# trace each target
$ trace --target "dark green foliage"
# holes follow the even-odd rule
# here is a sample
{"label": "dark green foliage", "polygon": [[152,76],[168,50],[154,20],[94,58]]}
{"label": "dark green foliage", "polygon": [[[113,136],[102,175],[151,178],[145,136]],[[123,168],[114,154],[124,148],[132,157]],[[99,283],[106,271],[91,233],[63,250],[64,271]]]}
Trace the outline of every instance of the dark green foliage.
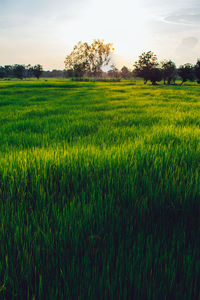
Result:
{"label": "dark green foliage", "polygon": [[142,53],[139,57],[139,59],[134,65],[135,69],[134,72],[136,77],[139,77],[144,79],[144,83],[146,84],[149,79],[151,81],[153,85],[155,85],[157,81],[161,81],[162,79],[162,73],[160,69],[158,68],[157,68],[159,63],[158,63],[156,55],[152,52],[150,51]]}
{"label": "dark green foliage", "polygon": [[179,86],[145,86],[138,81],[136,86],[129,82],[108,83],[76,82],[61,80],[38,81],[0,81],[0,262],[0,299],[64,299],[192,299],[198,299],[200,292],[199,284],[200,272],[200,165],[200,145],[199,130],[200,126],[199,93],[199,84]]}
{"label": "dark green foliage", "polygon": [[162,70],[158,68],[152,68],[150,73],[150,77],[149,77],[151,82],[152,82],[153,85],[157,84],[156,83],[161,81],[163,77]]}
{"label": "dark green foliage", "polygon": [[5,73],[5,77],[12,77],[13,75],[13,70],[14,66],[10,65],[5,65],[4,68],[6,75]]}
{"label": "dark green foliage", "polygon": [[198,84],[200,84],[200,60],[198,60],[195,66],[195,74]]}
{"label": "dark green foliage", "polygon": [[5,68],[0,66],[0,78],[4,78],[6,75],[6,73]]}
{"label": "dark green foliage", "polygon": [[25,77],[25,66],[23,65],[17,65],[17,64],[13,66],[13,76],[17,78],[22,79]]}
{"label": "dark green foliage", "polygon": [[0,78],[13,77],[13,72],[14,66],[8,65],[3,66],[5,67],[1,66],[0,67]]}
{"label": "dark green foliage", "polygon": [[38,64],[39,65],[35,65],[32,69],[33,75],[38,79],[41,77],[43,70],[42,66]]}
{"label": "dark green foliage", "polygon": [[35,77],[38,79],[41,77],[43,70],[42,66],[40,65],[35,65],[33,68],[30,64],[26,66],[25,65],[21,65],[18,64],[14,65],[7,65],[3,67],[0,67],[0,78],[12,78],[14,77],[19,79]]}
{"label": "dark green foliage", "polygon": [[120,77],[124,79],[130,79],[132,76],[132,72],[125,66],[124,65],[121,69],[120,73]]}
{"label": "dark green foliage", "polygon": [[168,61],[164,61],[161,63],[163,79],[164,79],[164,84],[165,84],[167,80],[167,84],[171,84],[172,81],[176,82],[175,81],[177,76],[177,72],[175,63],[170,60]]}
{"label": "dark green foliage", "polygon": [[178,74],[182,80],[181,85],[185,82],[188,81],[194,81],[195,79],[195,74],[193,65],[192,65],[188,63],[187,64],[180,66],[178,70]]}
{"label": "dark green foliage", "polygon": [[[72,81],[85,82],[94,82],[94,78],[90,78],[84,77],[85,78],[81,77],[83,78],[72,77],[71,79]],[[118,78],[97,78],[96,81],[101,82],[119,82],[122,81]]]}

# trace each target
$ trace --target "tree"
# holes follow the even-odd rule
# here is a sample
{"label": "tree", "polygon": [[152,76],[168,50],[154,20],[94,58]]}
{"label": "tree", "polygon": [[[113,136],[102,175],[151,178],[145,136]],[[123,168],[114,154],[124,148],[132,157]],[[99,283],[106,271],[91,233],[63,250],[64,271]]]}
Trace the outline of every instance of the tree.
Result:
{"label": "tree", "polygon": [[25,65],[25,77],[29,78],[33,77],[33,68],[29,63],[26,67]]}
{"label": "tree", "polygon": [[5,77],[12,77],[13,75],[13,69],[14,67],[10,65],[5,65],[4,67],[5,73]]}
{"label": "tree", "polygon": [[115,50],[114,49],[111,43],[104,44],[104,41],[102,40],[96,39],[98,40],[94,40],[93,42],[89,47],[89,55],[88,59],[89,65],[89,70],[90,74],[94,76],[94,78],[100,74],[101,74],[103,65],[104,66],[107,66],[109,63],[111,59],[111,52]]}
{"label": "tree", "polygon": [[15,66],[14,64],[13,70],[13,74],[16,78],[23,79],[25,75],[25,67],[24,65],[20,65],[16,64]]}
{"label": "tree", "polygon": [[81,41],[76,45],[74,46],[73,50],[66,58],[64,64],[65,62],[65,69],[68,70],[72,70],[74,71],[74,75],[78,77],[83,77],[89,70],[88,61],[89,49],[89,45],[86,43],[82,43]]}
{"label": "tree", "polygon": [[186,63],[188,64],[185,64],[179,67],[178,72],[178,74],[182,80],[181,85],[185,82],[189,80],[189,81],[193,81],[195,78],[194,68],[192,64]]}
{"label": "tree", "polygon": [[5,68],[1,66],[0,67],[0,78],[2,78],[6,77],[6,75]]}
{"label": "tree", "polygon": [[74,74],[74,70],[72,69],[67,69],[69,70],[64,70],[64,73],[63,74],[65,78],[70,78],[76,76]]}
{"label": "tree", "polygon": [[107,72],[109,77],[112,78],[119,78],[120,76],[120,74],[118,68],[114,65],[116,64],[112,64],[111,67],[111,69]]}
{"label": "tree", "polygon": [[169,61],[165,61],[161,62],[161,66],[164,82],[165,85],[167,80],[168,85],[171,84],[172,79],[173,80],[175,81],[177,73],[176,67],[175,63],[170,60]]}
{"label": "tree", "polygon": [[102,72],[102,67],[108,65],[110,61],[110,56],[112,51],[114,50],[111,43],[105,44],[104,44],[103,40],[94,40],[92,44],[90,46],[89,44],[85,42],[85,43],[80,42],[75,46],[74,47],[72,52],[66,57],[65,62],[65,69],[68,70],[73,70],[75,75],[79,77],[82,77],[87,74],[87,75],[96,77],[97,76]]}
{"label": "tree", "polygon": [[130,78],[131,77],[131,73],[126,66],[123,66],[120,72],[120,74],[121,78],[126,79]]}
{"label": "tree", "polygon": [[195,66],[195,75],[197,79],[198,84],[200,84],[200,60],[198,60]]}
{"label": "tree", "polygon": [[38,79],[41,77],[43,71],[43,67],[39,64],[37,65],[36,65],[32,68],[32,72],[34,76]]}
{"label": "tree", "polygon": [[162,70],[159,68],[152,68],[150,72],[150,80],[154,86],[155,84],[156,86],[156,82],[160,82],[163,78]]}
{"label": "tree", "polygon": [[134,63],[135,71],[134,69],[135,76],[139,77],[144,79],[144,84],[146,84],[148,80],[151,80],[153,84],[153,82],[151,76],[155,77],[156,71],[151,71],[156,68],[159,64],[157,60],[157,56],[151,51],[150,51],[142,53],[139,57],[139,60]]}

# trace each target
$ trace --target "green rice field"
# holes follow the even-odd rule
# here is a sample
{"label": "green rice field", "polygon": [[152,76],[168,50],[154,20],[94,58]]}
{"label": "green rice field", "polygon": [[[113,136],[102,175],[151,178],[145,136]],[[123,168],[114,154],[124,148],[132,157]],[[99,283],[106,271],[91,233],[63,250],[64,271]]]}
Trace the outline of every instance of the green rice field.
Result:
{"label": "green rice field", "polygon": [[64,80],[54,80],[0,81],[0,299],[43,300],[68,299],[91,300],[131,299],[136,300],[163,299],[200,299],[200,86],[194,83],[166,86],[160,84],[156,86],[146,85],[139,81],[105,82],[75,82]]}

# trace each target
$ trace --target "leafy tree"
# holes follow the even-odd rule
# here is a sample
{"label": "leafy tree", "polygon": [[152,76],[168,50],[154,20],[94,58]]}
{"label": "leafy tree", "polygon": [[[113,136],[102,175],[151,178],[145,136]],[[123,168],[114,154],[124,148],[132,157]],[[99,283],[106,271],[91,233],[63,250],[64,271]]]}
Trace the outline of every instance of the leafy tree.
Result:
{"label": "leafy tree", "polygon": [[74,74],[74,70],[72,69],[67,69],[69,70],[64,70],[64,77],[67,78],[74,77],[75,75]]}
{"label": "leafy tree", "polygon": [[163,78],[162,70],[159,68],[152,68],[150,72],[150,80],[154,86],[155,84],[156,86],[156,82],[160,82]]}
{"label": "leafy tree", "polygon": [[55,69],[51,71],[44,71],[42,72],[42,76],[40,77],[49,78],[59,78],[70,77],[65,74],[67,72],[64,70],[57,70]]}
{"label": "leafy tree", "polygon": [[111,69],[107,72],[109,77],[112,78],[119,78],[120,77],[120,73],[118,69],[115,65],[116,64],[112,64],[111,67]]}
{"label": "leafy tree", "polygon": [[98,40],[94,40],[93,42],[89,47],[89,55],[88,59],[89,65],[89,73],[95,77],[101,74],[103,65],[104,66],[107,66],[109,63],[111,59],[111,52],[115,50],[114,49],[111,43],[104,44],[104,41],[102,40],[96,39]]}
{"label": "leafy tree", "polygon": [[113,50],[112,44],[110,43],[106,44],[101,40],[94,40],[92,44],[90,46],[89,44],[85,42],[85,43],[80,42],[76,45],[74,47],[72,52],[66,57],[65,62],[65,69],[68,70],[73,70],[75,75],[79,77],[82,77],[87,74],[87,75],[96,77],[97,76],[101,73],[102,69],[102,67],[108,65],[110,61],[110,57],[111,53]]}
{"label": "leafy tree", "polygon": [[197,79],[198,84],[200,84],[200,60],[198,60],[195,66],[195,75]]}
{"label": "leafy tree", "polygon": [[29,63],[26,67],[25,65],[25,77],[26,77],[30,78],[33,77],[33,68]]}
{"label": "leafy tree", "polygon": [[[63,78],[64,76],[64,71],[62,70],[57,70],[55,69],[51,71],[52,77],[55,78]],[[44,71],[43,74],[44,76]]]}
{"label": "leafy tree", "polygon": [[17,64],[13,66],[13,74],[16,78],[23,79],[25,75],[25,66],[23,65],[19,65]]}
{"label": "leafy tree", "polygon": [[43,67],[39,64],[37,65],[36,65],[32,68],[32,72],[34,76],[38,79],[41,77],[43,71]]}
{"label": "leafy tree", "polygon": [[135,76],[139,77],[144,79],[144,84],[146,84],[148,80],[151,80],[152,82],[152,83],[154,82],[154,78],[153,77],[153,82],[151,79],[151,76],[155,77],[155,75],[157,71],[153,71],[159,64],[157,60],[157,56],[151,51],[150,51],[142,53],[139,57],[139,60],[134,63],[135,71],[134,69]]}
{"label": "leafy tree", "polygon": [[6,75],[5,68],[1,66],[0,67],[0,78],[2,78],[6,77]]}
{"label": "leafy tree", "polygon": [[10,65],[5,65],[4,67],[5,73],[5,77],[12,77],[13,75],[13,69],[14,67]]}
{"label": "leafy tree", "polygon": [[175,63],[170,60],[169,61],[165,61],[161,62],[161,66],[164,82],[165,85],[167,80],[168,85],[169,83],[170,85],[173,79],[175,81],[177,73],[176,67]]}
{"label": "leafy tree", "polygon": [[123,66],[120,72],[120,73],[121,78],[127,79],[131,77],[131,73],[126,66]]}
{"label": "leafy tree", "polygon": [[192,64],[186,63],[188,64],[185,64],[179,67],[178,72],[178,74],[182,80],[181,85],[185,82],[189,80],[189,81],[193,81],[195,78],[194,68]]}
{"label": "leafy tree", "polygon": [[89,45],[80,41],[77,45],[75,45],[72,52],[66,57],[65,62],[65,69],[68,70],[73,70],[75,76],[79,77],[83,77],[89,70],[88,61],[89,49]]}

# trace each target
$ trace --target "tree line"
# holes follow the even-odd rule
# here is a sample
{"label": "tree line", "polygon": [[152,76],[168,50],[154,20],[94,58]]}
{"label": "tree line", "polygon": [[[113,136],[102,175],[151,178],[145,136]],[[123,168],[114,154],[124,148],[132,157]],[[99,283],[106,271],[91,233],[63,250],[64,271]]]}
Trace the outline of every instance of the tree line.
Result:
{"label": "tree line", "polygon": [[194,65],[187,63],[177,68],[175,63],[170,60],[159,62],[156,55],[152,51],[144,52],[140,55],[138,60],[133,65],[133,70],[131,71],[125,66],[119,71],[115,65],[111,65],[111,69],[107,73],[103,72],[102,68],[108,65],[111,60],[111,56],[114,49],[111,43],[104,44],[103,40],[94,40],[92,44],[80,42],[76,45],[75,44],[73,51],[65,58],[65,71],[68,77],[92,77],[96,78],[96,76],[102,77],[102,73],[106,77],[127,79],[133,77],[138,77],[143,79],[145,84],[149,81],[154,85],[164,79],[164,84],[168,84],[175,83],[177,78],[181,79],[181,84],[187,81],[197,81],[200,85],[200,60]]}
{"label": "tree line", "polygon": [[181,79],[181,85],[187,81],[197,81],[200,85],[200,60],[197,60],[197,63],[194,65],[187,63],[177,68],[175,63],[170,60],[166,60],[159,63],[157,57],[152,51],[142,53],[139,57],[139,60],[134,63],[134,72],[137,77],[143,78],[145,85],[149,80],[154,85],[164,79],[164,84],[170,84],[175,82],[177,78]]}
{"label": "tree line", "polygon": [[[114,50],[113,45],[110,43],[105,44],[103,40],[96,39],[91,44],[80,42],[74,46],[73,50],[65,59],[65,70],[44,71],[42,66],[38,64],[34,66],[28,65],[7,65],[3,67],[0,66],[0,78],[19,78],[19,79],[35,77],[38,79],[41,77],[52,78],[59,77],[70,78],[74,77],[76,78],[93,77],[95,81],[97,77],[104,78],[127,79],[139,77],[143,79],[145,84],[149,81],[154,85],[164,79],[164,84],[170,84],[175,83],[176,79],[180,79],[182,84],[187,81],[197,81],[200,85],[200,60],[194,65],[187,63],[178,67],[176,65],[172,60],[166,60],[159,62],[156,55],[152,51],[144,52],[140,55],[138,60],[133,65],[133,69],[131,70],[124,66],[119,71],[114,64],[111,64],[112,58],[112,54]],[[104,71],[106,67],[109,71]]]}
{"label": "tree line", "polygon": [[19,79],[36,77],[38,79],[40,78],[43,72],[43,68],[40,64],[33,66],[30,65],[30,64],[26,66],[24,65],[16,64],[14,65],[10,65],[0,66],[0,78],[17,78]]}

